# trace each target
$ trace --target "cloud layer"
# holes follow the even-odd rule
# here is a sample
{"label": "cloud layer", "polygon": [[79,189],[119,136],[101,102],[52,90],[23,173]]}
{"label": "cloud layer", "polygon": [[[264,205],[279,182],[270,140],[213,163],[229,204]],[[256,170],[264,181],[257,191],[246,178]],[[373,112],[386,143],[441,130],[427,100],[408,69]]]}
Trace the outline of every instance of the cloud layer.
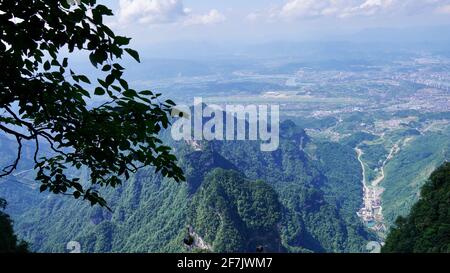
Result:
{"label": "cloud layer", "polygon": [[219,23],[225,20],[225,16],[221,14],[218,10],[214,9],[205,14],[193,14],[191,10],[184,7],[184,4],[182,0],[119,0],[118,19],[118,24],[132,24],[136,23],[143,24],[157,24],[180,23],[184,25],[196,25],[203,24],[203,25]]}
{"label": "cloud layer", "polygon": [[226,20],[226,17],[217,10],[215,9],[209,11],[209,13],[201,15],[193,15],[187,18],[184,23],[186,25],[207,25],[220,23]]}
{"label": "cloud layer", "polygon": [[[450,13],[450,0],[288,0],[283,6],[266,11],[265,15],[271,19],[308,19],[322,17],[326,17],[343,18],[359,16],[392,15],[407,14],[418,14],[422,12]],[[249,18],[261,17],[262,14],[252,13]]]}

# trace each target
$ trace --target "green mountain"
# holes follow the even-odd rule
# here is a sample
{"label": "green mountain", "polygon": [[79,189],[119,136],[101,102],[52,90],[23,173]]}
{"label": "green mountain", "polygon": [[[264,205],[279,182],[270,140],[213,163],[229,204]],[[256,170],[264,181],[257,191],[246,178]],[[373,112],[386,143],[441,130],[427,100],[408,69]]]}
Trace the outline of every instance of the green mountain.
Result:
{"label": "green mountain", "polygon": [[192,200],[188,220],[195,233],[203,237],[203,241],[208,242],[204,249],[219,252],[254,252],[259,246],[270,252],[278,252],[283,251],[278,227],[281,217],[281,206],[275,191],[263,181],[251,181],[244,178],[242,174],[235,171],[225,171],[221,169],[215,169],[207,175],[201,188]]}
{"label": "green mountain", "polygon": [[[10,214],[14,217],[18,234],[31,243],[32,250],[47,252],[65,252],[67,243],[71,241],[79,241],[83,252],[182,252],[186,251],[243,252],[267,251],[272,252],[363,252],[366,244],[375,237],[365,229],[355,212],[361,207],[361,171],[355,154],[351,147],[331,142],[313,142],[303,130],[290,120],[281,124],[280,148],[273,152],[260,152],[260,143],[256,141],[184,142],[171,143],[175,148],[187,178],[187,182],[178,184],[155,175],[152,169],[141,170],[119,188],[102,191],[111,208],[112,212],[61,196],[42,195],[28,186],[19,192],[15,183],[0,186],[0,195],[11,200]],[[18,201],[25,195],[33,200],[28,208]],[[186,239],[193,239],[193,245],[185,245]],[[83,178],[85,174],[76,174]]]}
{"label": "green mountain", "polygon": [[425,253],[450,253],[450,163],[447,162],[432,173],[427,183],[423,186],[420,199],[412,208],[410,214],[406,217],[399,217],[387,238],[386,243],[382,250],[384,252]]}
{"label": "green mountain", "polygon": [[302,129],[291,121],[285,121],[280,126],[281,136],[279,149],[270,153],[260,152],[258,142],[214,142],[213,147],[248,177],[252,179],[261,179],[273,186],[280,196],[280,201],[284,206],[281,229],[284,247],[290,252],[363,252],[366,242],[373,236],[365,230],[355,212],[362,206],[362,197],[361,173],[358,161],[352,148],[336,143],[313,143]]}
{"label": "green mountain", "polygon": [[386,176],[382,184],[386,190],[383,194],[384,214],[388,224],[393,224],[398,216],[406,216],[409,212],[411,208],[418,200],[420,196],[420,190],[432,172],[444,162],[450,159],[450,127],[441,132],[430,132],[426,134],[415,137],[403,147],[399,154],[395,157],[386,165],[385,172]]}

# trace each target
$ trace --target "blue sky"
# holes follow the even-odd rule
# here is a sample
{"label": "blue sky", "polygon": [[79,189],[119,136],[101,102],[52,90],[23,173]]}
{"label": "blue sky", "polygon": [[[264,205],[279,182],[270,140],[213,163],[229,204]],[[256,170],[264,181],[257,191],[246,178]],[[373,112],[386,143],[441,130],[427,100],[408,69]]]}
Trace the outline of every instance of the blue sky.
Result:
{"label": "blue sky", "polygon": [[326,37],[338,37],[355,33],[368,28],[412,28],[422,26],[441,26],[450,25],[450,0],[271,0],[119,0],[103,1],[114,10],[115,17],[108,20],[109,24],[118,32],[134,38],[134,42],[139,46],[147,46],[158,43],[187,41],[192,42],[219,43],[259,43],[283,40],[290,40],[294,41],[322,39]]}

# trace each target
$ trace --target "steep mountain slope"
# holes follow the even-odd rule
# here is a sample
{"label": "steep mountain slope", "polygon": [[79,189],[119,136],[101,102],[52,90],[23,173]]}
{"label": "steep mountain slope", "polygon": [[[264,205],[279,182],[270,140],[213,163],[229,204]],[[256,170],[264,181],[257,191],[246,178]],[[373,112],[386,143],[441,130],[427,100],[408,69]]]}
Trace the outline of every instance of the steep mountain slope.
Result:
{"label": "steep mountain slope", "polygon": [[386,165],[385,172],[386,176],[381,185],[386,189],[383,195],[384,215],[389,225],[393,224],[398,215],[404,216],[408,214],[412,206],[419,198],[420,189],[424,184],[431,173],[444,162],[450,159],[450,127],[441,132],[431,132],[416,137],[402,147],[402,150]]}
{"label": "steep mountain slope", "polygon": [[[193,176],[188,176],[188,182],[180,184],[162,179],[150,170],[144,170],[135,175],[130,181],[117,190],[109,190],[104,193],[113,209],[113,213],[97,207],[92,207],[82,202],[58,196],[49,196],[35,208],[17,217],[17,230],[31,242],[34,250],[49,252],[66,252],[66,244],[71,241],[79,241],[83,252],[181,252],[190,250],[182,243],[189,225],[200,235],[205,227],[201,225],[206,216],[212,217],[215,215],[207,205],[221,197],[226,201],[220,203],[220,211],[230,212],[218,219],[220,228],[208,232],[207,243],[213,246],[208,251],[256,251],[256,245],[266,245],[273,251],[279,251],[280,239],[276,227],[279,220],[280,208],[275,192],[264,182],[252,182],[243,178],[242,174],[232,171],[228,173],[216,168],[223,167],[234,167],[217,153],[194,151],[186,154],[183,158],[191,160],[195,158],[192,165],[187,163],[184,168],[192,170]],[[237,233],[246,240],[230,245],[228,241]],[[272,213],[273,217],[265,218],[266,213]],[[272,232],[273,237],[269,238],[266,232]],[[253,239],[248,243],[248,236]]]}
{"label": "steep mountain slope", "polygon": [[269,252],[282,252],[281,241],[278,226],[281,216],[281,206],[274,190],[267,184],[261,181],[250,181],[242,177],[240,173],[233,171],[225,171],[221,169],[215,169],[207,175],[201,188],[192,200],[190,208],[189,223],[195,229],[196,233],[201,235],[205,241],[210,243],[212,250],[219,252],[254,252],[259,246]]}
{"label": "steep mountain slope", "polygon": [[[189,143],[181,142],[173,143],[187,176],[188,182],[179,184],[161,178],[150,169],[142,170],[117,189],[103,191],[114,212],[109,212],[69,198],[49,195],[25,213],[19,210],[12,214],[17,224],[18,233],[32,243],[32,249],[39,251],[64,252],[69,241],[80,241],[83,252],[165,252],[196,251],[183,245],[183,240],[189,232],[210,251],[254,251],[260,245],[267,251],[312,252],[361,252],[371,237],[355,214],[361,205],[361,174],[354,152],[346,146],[334,143],[313,143],[302,129],[289,120],[281,124],[280,148],[273,152],[261,152],[259,141],[232,141]],[[0,195],[8,193],[6,197],[13,203],[21,198],[21,192],[4,191],[0,186]],[[219,216],[214,210],[224,211]],[[226,172],[217,169],[231,170]]]}
{"label": "steep mountain slope", "polygon": [[[280,200],[284,207],[283,216],[283,223],[281,228],[284,246],[288,251],[339,252],[356,252],[363,251],[366,242],[371,236],[364,228],[355,213],[360,207],[362,191],[360,168],[353,151],[348,147],[333,143],[312,143],[304,130],[289,120],[282,123],[280,127],[280,146],[278,150],[268,153],[259,151],[259,142],[216,142],[212,144],[215,149],[247,176],[252,179],[261,179],[273,186],[280,196]],[[305,149],[310,145],[317,146],[312,154],[306,154]]]}
{"label": "steep mountain slope", "polygon": [[450,163],[447,162],[432,173],[429,180],[423,187],[421,193],[421,198],[412,208],[410,214],[406,217],[399,217],[396,222],[396,227],[393,228],[387,238],[386,244],[382,249],[383,252],[415,252],[419,253],[436,252],[450,253]]}

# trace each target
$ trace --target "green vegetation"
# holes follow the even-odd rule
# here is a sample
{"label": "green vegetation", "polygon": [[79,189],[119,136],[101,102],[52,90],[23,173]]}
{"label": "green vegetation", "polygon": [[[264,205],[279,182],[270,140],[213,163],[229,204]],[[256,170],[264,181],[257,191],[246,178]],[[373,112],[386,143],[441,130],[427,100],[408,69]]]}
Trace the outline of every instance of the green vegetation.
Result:
{"label": "green vegetation", "polygon": [[[280,217],[280,206],[275,192],[268,185],[261,181],[253,182],[243,178],[241,173],[217,169],[217,165],[211,165],[209,171],[205,172],[206,178],[201,177],[200,187],[194,192],[189,185],[192,178],[188,176],[188,184],[175,184],[154,174],[152,170],[142,170],[132,177],[132,181],[115,191],[111,190],[105,193],[114,209],[112,213],[98,207],[90,207],[75,200],[64,200],[52,197],[42,203],[39,208],[21,217],[19,228],[31,239],[33,248],[41,251],[66,252],[65,244],[72,240],[80,242],[83,252],[181,252],[190,250],[183,243],[186,227],[192,226],[199,235],[206,235],[206,243],[213,245],[211,251],[223,251],[230,252],[236,250],[254,252],[259,245],[278,252],[280,243],[277,234],[276,225]],[[203,166],[219,156],[207,152],[202,160],[193,162],[199,166]],[[216,209],[224,213],[218,218],[212,205],[216,205]],[[218,223],[218,229],[209,229],[211,223]],[[40,217],[51,214],[55,217]],[[246,238],[236,242],[236,238]],[[38,223],[35,227],[31,227],[34,223]],[[185,157],[191,157],[191,152]],[[63,233],[57,231],[64,229]]]}
{"label": "green vegetation", "polygon": [[295,123],[303,128],[318,129],[325,129],[329,127],[333,126],[337,123],[337,119],[334,117],[317,118],[311,119],[312,118],[293,117],[289,117],[289,119],[295,122]]}
{"label": "green vegetation", "polygon": [[361,143],[365,141],[371,141],[376,139],[376,136],[373,135],[365,132],[357,132],[348,137],[344,138],[341,142],[343,144],[347,145],[351,147],[355,147]]}
{"label": "green vegetation", "polygon": [[[109,201],[112,212],[74,200],[57,198],[53,196],[35,201],[40,204],[23,213],[16,212],[17,231],[32,244],[32,249],[38,251],[65,252],[68,241],[79,241],[83,252],[131,252],[242,251],[255,252],[256,248],[262,246],[264,251],[275,252],[281,251],[296,252],[361,252],[371,237],[354,213],[361,207],[361,171],[353,148],[336,143],[312,143],[304,130],[291,121],[285,121],[281,126],[281,138],[280,149],[271,153],[261,152],[258,141],[201,142],[202,150],[198,151],[185,143],[170,143],[176,150],[187,179],[186,183],[176,184],[158,174],[151,168],[143,169],[131,176],[130,181],[116,189],[106,189],[101,192]],[[189,227],[194,238],[201,238],[206,245],[187,247],[183,242]],[[313,144],[317,146],[313,154],[307,154],[303,151]],[[1,194],[9,187],[0,187]]]}
{"label": "green vegetation", "polygon": [[[0,132],[14,139],[17,148],[11,161],[2,167],[0,178],[8,176],[18,169],[26,141],[34,144],[32,162],[37,171],[36,180],[40,182],[40,192],[47,191],[57,194],[71,195],[76,199],[80,198],[105,207],[107,202],[99,195],[98,187],[107,186],[115,187],[142,167],[153,166],[164,176],[179,181],[184,179],[182,171],[176,164],[176,158],[171,152],[171,148],[162,144],[158,136],[162,128],[168,128],[170,111],[175,104],[170,100],[159,102],[160,95],[147,90],[137,91],[131,88],[123,76],[124,70],[119,61],[126,53],[139,62],[139,54],[128,46],[130,38],[115,35],[103,22],[105,16],[112,16],[112,10],[94,0],[82,0],[73,6],[67,1],[0,1],[0,61],[3,71],[0,75],[0,108],[2,112],[0,119]],[[88,76],[76,73],[75,68],[69,66],[69,58],[86,54],[100,76],[93,85]],[[72,177],[69,168],[89,169],[89,183],[82,184],[79,177]],[[42,145],[49,145],[52,153],[39,153]]]}
{"label": "green vegetation", "polygon": [[21,253],[28,252],[28,244],[24,241],[19,241],[14,233],[13,229],[13,225],[11,220],[9,216],[2,211],[6,208],[7,204],[5,200],[0,198],[0,253]]}
{"label": "green vegetation", "polygon": [[391,231],[387,238],[385,246],[382,249],[383,252],[420,253],[439,253],[443,252],[450,253],[450,201],[449,197],[450,191],[450,163],[447,162],[432,173],[428,181],[422,188],[420,200],[412,207],[410,214],[406,217],[399,217],[396,221],[396,225]]}
{"label": "green vegetation", "polygon": [[385,178],[380,185],[386,189],[382,196],[383,208],[384,216],[388,225],[392,225],[398,216],[403,216],[408,214],[412,206],[419,198],[420,189],[430,175],[437,167],[450,158],[450,141],[448,137],[450,133],[450,128],[447,127],[443,132],[428,132],[424,135],[414,137],[413,139],[402,146],[400,152],[391,160],[387,164],[385,168]]}
{"label": "green vegetation", "polygon": [[[300,127],[292,121],[286,120],[280,126],[280,148],[272,153],[261,152],[259,141],[220,141],[189,143],[171,141],[167,130],[159,136],[169,145],[175,148],[179,163],[186,175],[186,183],[176,184],[156,173],[152,167],[142,169],[130,177],[130,182],[122,185],[116,189],[104,189],[101,194],[110,201],[111,212],[98,207],[92,207],[78,200],[62,199],[47,195],[37,198],[37,192],[21,184],[21,190],[11,179],[0,186],[0,194],[4,196],[30,196],[27,202],[34,204],[32,209],[23,202],[14,199],[9,210],[14,217],[18,234],[31,243],[32,250],[65,253],[68,241],[79,241],[84,252],[253,252],[260,247],[269,252],[364,252],[368,241],[377,240],[376,235],[368,231],[356,213],[362,206],[362,172],[354,147],[359,146],[364,151],[363,158],[368,171],[374,170],[387,156],[394,143],[399,143],[399,151],[387,162],[382,186],[386,189],[383,196],[383,211],[389,223],[400,213],[406,214],[418,196],[418,190],[432,170],[448,157],[449,146],[446,128],[426,132],[420,135],[403,134],[404,130],[387,131],[382,138],[367,132],[354,133],[343,138],[338,142],[312,138]],[[83,181],[89,179],[88,172],[80,172],[76,174]],[[186,238],[192,238],[192,244],[185,245]]]}
{"label": "green vegetation", "polygon": [[270,186],[261,181],[247,181],[239,172],[216,169],[207,175],[201,188],[192,200],[190,218],[190,224],[201,237],[209,243],[214,251],[219,252],[255,252],[258,246],[263,246],[266,251],[278,253],[281,249],[281,242],[277,226],[281,218],[281,207],[276,193]]}
{"label": "green vegetation", "polygon": [[[282,216],[281,234],[283,245],[289,252],[359,252],[363,250],[366,241],[371,236],[364,228],[361,222],[356,216],[356,212],[361,207],[362,199],[361,171],[353,148],[333,143],[312,143],[304,130],[291,121],[284,121],[280,127],[280,146],[278,150],[271,153],[260,152],[258,143],[245,142],[219,142],[213,144],[214,148],[242,172],[251,179],[261,179],[272,185],[278,193],[281,204],[285,207]],[[303,151],[312,145],[317,146],[313,154],[307,154]]]}
{"label": "green vegetation", "polygon": [[[0,247],[9,251],[25,251],[26,246],[16,238],[25,238],[33,251],[52,252],[67,252],[67,242],[80,241],[82,252],[255,252],[364,252],[368,241],[383,241],[386,230],[399,215],[407,215],[420,196],[418,192],[435,168],[450,159],[448,95],[448,63],[439,52],[389,52],[377,46],[377,53],[347,49],[348,45],[331,44],[331,54],[312,46],[275,44],[266,49],[245,50],[238,56],[226,57],[228,50],[212,58],[200,57],[195,50],[182,50],[169,57],[163,56],[170,48],[149,52],[145,67],[122,67],[129,57],[140,63],[140,55],[130,47],[131,39],[117,35],[104,24],[113,11],[94,0],[62,1],[27,0],[17,1],[0,1],[0,146],[0,195],[8,200],[8,209],[4,210],[6,202],[0,201]],[[149,84],[182,103],[191,103],[194,96],[202,96],[205,102],[220,102],[279,104],[283,121],[280,125],[280,148],[273,152],[261,152],[259,141],[172,141],[168,128],[172,120],[169,114],[176,104],[147,89]],[[393,235],[406,241],[398,244],[401,248],[422,251],[449,251],[435,240],[444,241],[448,234],[444,214],[448,204],[443,206],[426,216],[436,217],[423,222],[400,218]],[[419,247],[400,231],[404,228],[416,237]],[[363,195],[362,180],[372,189]],[[420,230],[425,232],[426,239],[420,238]],[[434,227],[436,218],[442,223]],[[87,62],[87,66],[75,66]]]}

